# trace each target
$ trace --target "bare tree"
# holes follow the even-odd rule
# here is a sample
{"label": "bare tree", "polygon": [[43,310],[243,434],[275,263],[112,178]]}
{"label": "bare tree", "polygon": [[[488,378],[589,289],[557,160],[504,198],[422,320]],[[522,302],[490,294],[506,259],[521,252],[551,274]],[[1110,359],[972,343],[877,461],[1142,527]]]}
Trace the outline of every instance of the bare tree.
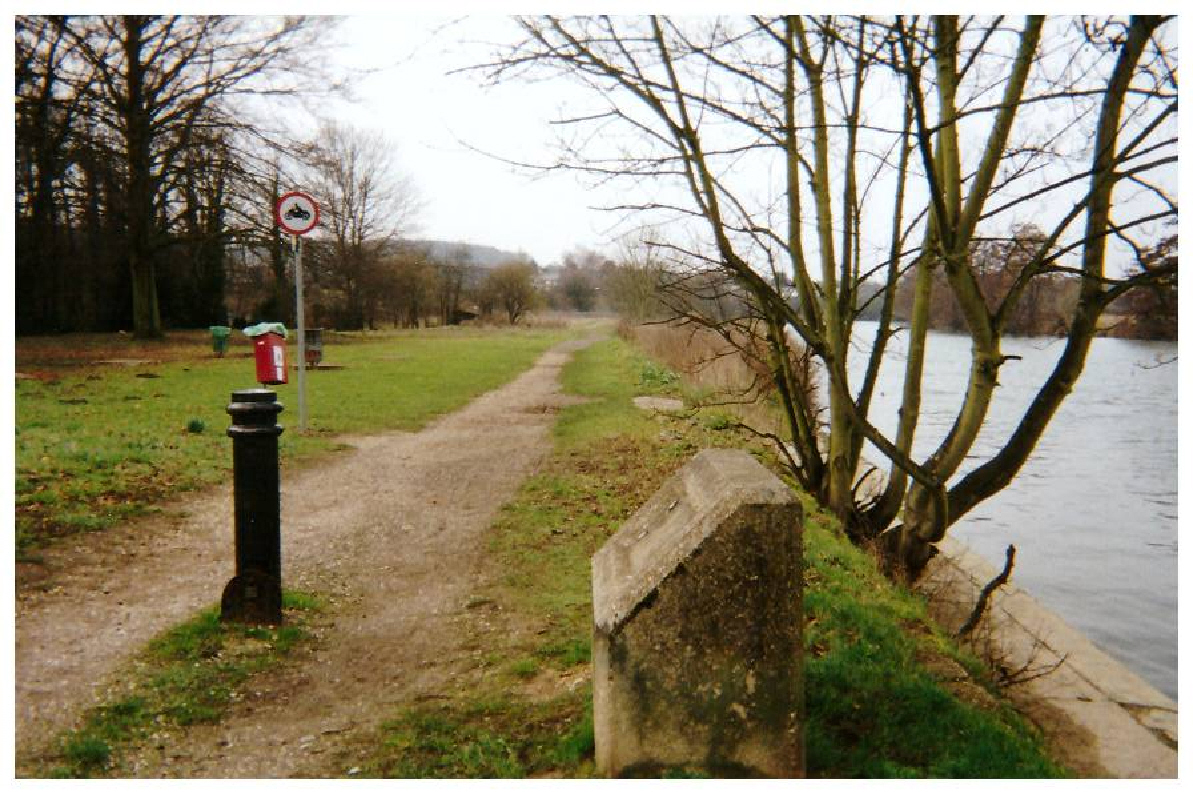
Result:
{"label": "bare tree", "polygon": [[590,312],[596,307],[600,285],[601,270],[607,259],[598,252],[580,247],[564,254],[562,262],[562,271],[558,278],[559,306],[579,312]]}
{"label": "bare tree", "polygon": [[55,17],[48,19],[72,55],[58,62],[60,79],[88,104],[89,142],[111,158],[117,188],[110,211],[119,219],[123,235],[122,245],[131,282],[133,327],[138,336],[158,336],[161,332],[156,260],[168,241],[175,214],[176,177],[194,162],[190,152],[216,129],[248,129],[242,117],[247,107],[234,103],[250,94],[259,97],[292,94],[309,86],[310,64],[317,61],[319,30],[327,24],[300,17],[151,16],[115,15],[96,17]]}
{"label": "bare tree", "polygon": [[[1121,277],[1106,267],[1107,243],[1142,252],[1154,225],[1176,215],[1176,66],[1169,18],[1120,19],[788,17],[696,19],[602,17],[521,19],[524,37],[483,68],[494,81],[557,73],[589,89],[588,103],[560,122],[578,132],[560,162],[545,164],[624,183],[615,211],[651,213],[691,236],[692,245],[667,247],[680,256],[719,270],[748,295],[766,327],[776,380],[791,384],[788,329],[816,356],[828,383],[827,438],[821,443],[821,420],[794,388],[781,390],[797,479],[841,518],[855,541],[878,541],[893,569],[916,575],[951,525],[1014,478],[1078,376],[1105,306],[1130,289],[1175,277],[1175,264]],[[958,473],[982,426],[1003,365],[1000,337],[1034,279],[1059,272],[1080,278],[1080,294],[1060,360],[994,458],[961,477]],[[973,351],[966,394],[951,429],[932,453],[918,460],[911,452],[920,413],[928,314],[938,271],[960,308]],[[892,438],[870,423],[870,405],[893,323],[893,287],[907,270],[915,275],[900,421]],[[971,253],[974,241],[995,236],[1026,212],[1039,222],[1045,235],[998,301],[987,302]],[[850,379],[848,364],[864,281],[881,282],[878,329],[860,381]],[[876,498],[860,499],[855,488],[867,439],[888,460],[888,484]],[[1130,184],[1133,201],[1120,200],[1116,187]],[[781,286],[789,282],[795,293],[789,302]]]}
{"label": "bare tree", "polygon": [[455,246],[445,254],[435,257],[432,261],[435,273],[435,293],[439,311],[439,321],[441,325],[453,325],[458,323],[461,304],[466,290],[475,287],[478,276],[471,252],[466,246]]}
{"label": "bare tree", "polygon": [[655,241],[648,237],[642,239],[623,242],[623,248],[616,261],[609,261],[603,268],[602,282],[610,307],[621,316],[636,322],[661,318],[660,288],[663,279],[664,267],[657,254]]}
{"label": "bare tree", "polygon": [[337,286],[345,295],[340,324],[350,329],[374,324],[378,306],[376,282],[389,245],[409,227],[418,208],[418,201],[410,181],[396,173],[392,155],[393,145],[381,134],[333,122],[325,122],[314,141],[305,148],[310,168],[310,184],[323,213],[321,224],[330,237],[330,263]]}
{"label": "bare tree", "polygon": [[97,322],[96,305],[85,297],[93,293],[104,294],[97,274],[105,271],[109,246],[104,244],[114,220],[101,211],[114,191],[117,174],[110,161],[77,135],[91,113],[90,98],[72,79],[72,45],[59,17],[18,17],[16,21],[15,119],[16,275],[18,294],[16,309],[16,330],[81,330],[80,322]]}
{"label": "bare tree", "polygon": [[389,311],[395,327],[417,328],[422,320],[430,313],[433,302],[435,282],[435,273],[431,259],[424,247],[407,243],[399,243],[383,261],[382,287],[381,291],[382,299]]}

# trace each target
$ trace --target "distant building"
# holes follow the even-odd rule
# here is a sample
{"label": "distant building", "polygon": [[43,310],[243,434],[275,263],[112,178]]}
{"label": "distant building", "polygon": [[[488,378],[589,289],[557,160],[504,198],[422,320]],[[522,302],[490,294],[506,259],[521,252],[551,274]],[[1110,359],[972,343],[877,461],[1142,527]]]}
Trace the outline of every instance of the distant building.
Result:
{"label": "distant building", "polygon": [[549,265],[547,266],[540,266],[538,270],[538,285],[540,289],[549,289],[558,285],[565,268],[561,265]]}

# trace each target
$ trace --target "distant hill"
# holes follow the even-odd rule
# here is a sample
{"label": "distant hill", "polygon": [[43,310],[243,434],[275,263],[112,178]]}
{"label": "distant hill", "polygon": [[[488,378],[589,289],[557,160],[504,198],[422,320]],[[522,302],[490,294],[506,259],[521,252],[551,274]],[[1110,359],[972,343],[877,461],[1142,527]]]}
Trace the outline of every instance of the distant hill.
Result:
{"label": "distant hill", "polygon": [[520,255],[516,253],[507,251],[491,246],[449,241],[429,240],[402,240],[403,243],[426,248],[431,256],[437,258],[449,258],[455,256],[461,248],[467,251],[473,264],[483,268],[493,268]]}

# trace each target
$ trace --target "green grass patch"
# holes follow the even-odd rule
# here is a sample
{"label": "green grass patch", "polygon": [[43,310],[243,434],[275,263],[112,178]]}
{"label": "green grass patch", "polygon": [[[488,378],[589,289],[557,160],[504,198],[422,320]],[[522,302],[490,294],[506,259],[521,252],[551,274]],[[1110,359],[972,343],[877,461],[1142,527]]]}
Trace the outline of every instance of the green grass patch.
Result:
{"label": "green grass patch", "polygon": [[554,430],[559,445],[566,451],[594,441],[618,438],[627,439],[641,439],[658,432],[658,426],[643,412],[632,405],[633,397],[648,393],[646,372],[658,367],[624,343],[601,343],[580,351],[564,369],[561,376],[562,386],[566,392],[589,398],[589,402],[570,407],[561,413]]}
{"label": "green grass patch", "polygon": [[540,668],[539,662],[535,659],[531,658],[518,659],[509,665],[509,669],[512,674],[521,678],[528,678],[532,677],[538,673]]}
{"label": "green grass patch", "polygon": [[[1044,753],[1040,737],[1005,702],[991,696],[979,664],[931,625],[923,598],[894,585],[879,573],[872,558],[842,539],[832,518],[814,509],[805,524],[806,699],[808,718],[806,737],[809,773],[821,777],[1059,777],[1066,773]],[[975,705],[935,678],[920,661],[926,657],[950,660],[960,669],[978,674],[963,687],[986,694]]]}
{"label": "green grass patch", "polygon": [[32,775],[66,778],[122,776],[122,752],[131,746],[166,740],[170,732],[193,725],[219,722],[253,676],[281,665],[299,646],[310,638],[310,624],[321,607],[320,599],[307,593],[285,592],[283,598],[285,624],[275,627],[254,627],[220,622],[218,608],[210,609],[154,638],[133,663],[120,693],[85,713],[82,726],[61,736],[58,754],[40,761]]}
{"label": "green grass patch", "polygon": [[[629,400],[653,386],[675,395],[682,387],[621,341],[613,340],[581,351],[562,373],[567,389],[592,401],[563,410],[556,428],[557,450],[497,518],[488,541],[500,582],[469,600],[469,607],[507,620],[502,629],[477,637],[484,661],[438,704],[408,709],[385,727],[375,753],[363,768],[375,775],[405,777],[589,776],[593,773],[589,686],[543,703],[526,689],[525,677],[582,675],[592,656],[590,557],[669,476],[701,447],[750,446],[751,439],[732,430],[733,424],[700,414],[690,419],[650,415],[634,408]],[[930,624],[922,599],[888,582],[868,555],[844,541],[834,521],[801,493],[807,511],[805,612],[808,773],[814,777],[1054,777],[1064,772],[1045,756],[1038,736],[1008,707],[987,692],[975,706],[934,678],[921,661],[926,655],[951,659],[979,675],[969,685],[985,693],[979,665]],[[657,771],[663,777],[708,777],[708,770],[686,768]],[[563,732],[553,718],[573,727]]]}
{"label": "green grass patch", "polygon": [[[67,359],[71,366],[53,371],[54,379],[18,379],[15,392],[16,547],[23,555],[57,537],[81,531],[100,530],[137,515],[163,499],[230,479],[231,443],[225,432],[230,420],[225,410],[233,390],[256,387],[254,364],[247,346],[234,346],[227,358],[213,358],[208,341],[192,334],[189,344],[162,349],[165,360],[158,364],[82,366],[108,353],[88,347],[94,340],[71,339],[72,346],[49,360],[45,339],[17,341],[18,367]],[[512,379],[569,332],[554,330],[441,329],[390,333],[326,334],[325,362],[344,367],[310,372],[307,378],[309,433],[296,433],[297,384],[274,386],[285,409],[279,420],[286,430],[278,441],[283,467],[335,450],[334,435],[391,429],[414,430]],[[136,355],[153,356],[153,348],[136,348]]]}
{"label": "green grass patch", "polygon": [[555,772],[562,768],[575,768],[593,753],[592,716],[586,692],[541,703],[478,699],[464,704],[408,711],[383,726],[384,744],[377,757],[364,768],[369,775],[396,778],[521,778]]}

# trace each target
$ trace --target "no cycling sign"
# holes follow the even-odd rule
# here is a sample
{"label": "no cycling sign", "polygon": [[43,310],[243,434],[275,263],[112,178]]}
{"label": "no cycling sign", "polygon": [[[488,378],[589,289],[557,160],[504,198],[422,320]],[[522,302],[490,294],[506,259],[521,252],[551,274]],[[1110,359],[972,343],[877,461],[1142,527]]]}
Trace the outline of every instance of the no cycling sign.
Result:
{"label": "no cycling sign", "polygon": [[275,206],[275,219],[278,225],[286,232],[293,235],[303,235],[315,228],[319,220],[319,209],[317,203],[310,195],[300,192],[290,192],[280,197]]}
{"label": "no cycling sign", "polygon": [[275,221],[282,230],[292,235],[295,258],[295,289],[298,359],[298,423],[300,432],[305,432],[307,423],[305,378],[306,374],[306,344],[305,303],[303,295],[302,250],[302,236],[313,230],[319,222],[319,206],[311,196],[303,192],[296,191],[283,194],[275,203]]}

